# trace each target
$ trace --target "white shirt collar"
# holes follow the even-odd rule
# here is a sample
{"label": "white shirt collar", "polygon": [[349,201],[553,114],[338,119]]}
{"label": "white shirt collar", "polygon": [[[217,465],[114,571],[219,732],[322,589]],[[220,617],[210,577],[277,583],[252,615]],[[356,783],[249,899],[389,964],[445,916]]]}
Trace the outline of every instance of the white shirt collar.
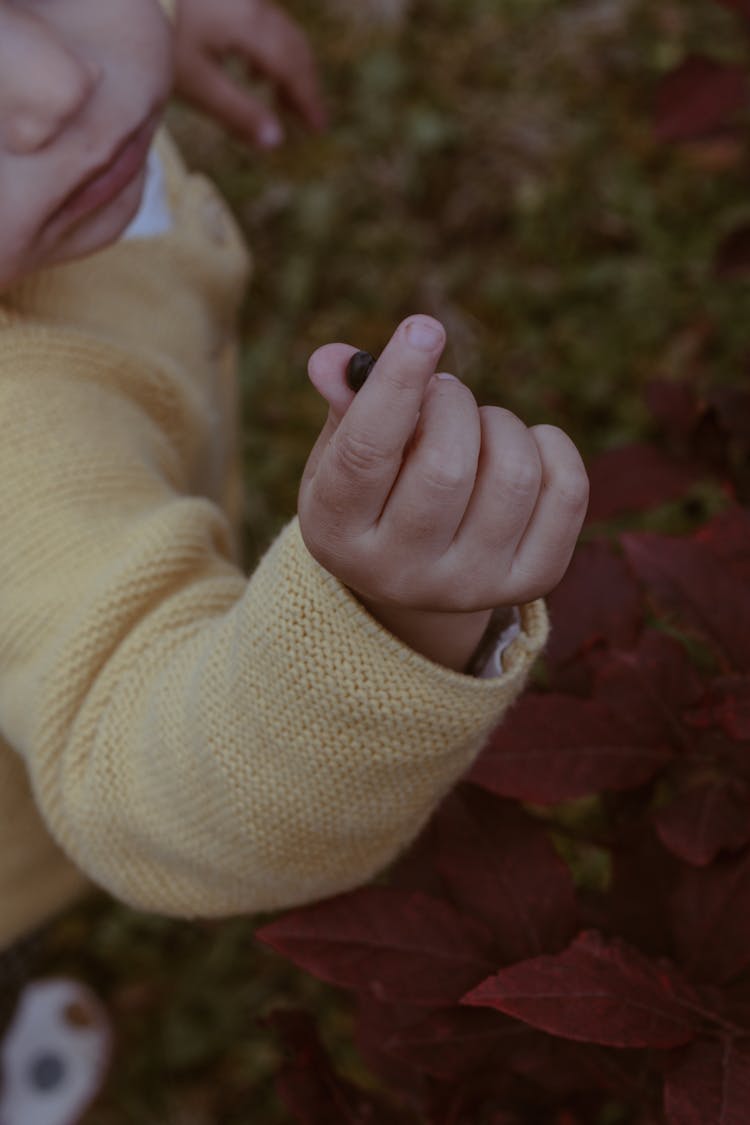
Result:
{"label": "white shirt collar", "polygon": [[167,233],[172,228],[172,218],[168,203],[165,180],[162,162],[154,146],[152,146],[147,160],[146,181],[140,206],[136,215],[121,236],[122,240],[151,238]]}

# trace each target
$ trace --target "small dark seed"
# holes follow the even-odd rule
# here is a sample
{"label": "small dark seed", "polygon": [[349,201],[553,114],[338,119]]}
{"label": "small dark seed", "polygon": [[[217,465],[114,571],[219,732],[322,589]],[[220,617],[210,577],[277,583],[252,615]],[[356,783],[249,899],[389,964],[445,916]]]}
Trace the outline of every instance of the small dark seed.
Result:
{"label": "small dark seed", "polygon": [[374,356],[366,351],[358,351],[351,358],[347,366],[346,379],[348,386],[355,392],[359,391],[364,384],[370,373],[376,361]]}

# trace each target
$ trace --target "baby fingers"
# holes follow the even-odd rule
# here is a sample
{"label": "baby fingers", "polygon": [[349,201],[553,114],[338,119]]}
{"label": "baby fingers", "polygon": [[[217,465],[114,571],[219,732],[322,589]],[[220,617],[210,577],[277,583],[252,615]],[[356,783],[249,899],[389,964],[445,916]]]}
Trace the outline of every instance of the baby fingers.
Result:
{"label": "baby fingers", "polygon": [[542,471],[542,481],[534,511],[516,550],[510,575],[519,592],[518,599],[526,601],[549,593],[561,581],[570,562],[587,511],[589,492],[589,482],[581,457],[570,438],[556,426],[540,425],[529,430],[538,448]]}
{"label": "baby fingers", "polygon": [[455,573],[463,574],[462,598],[458,607],[464,609],[525,603],[549,592],[560,581],[568,565],[585,513],[589,487],[581,459],[571,440],[555,426],[526,427],[515,415],[501,408],[483,407],[480,412],[482,437],[476,484],[466,514],[444,559]]}
{"label": "baby fingers", "polygon": [[406,453],[400,473],[379,520],[378,540],[392,542],[392,551],[418,553],[424,562],[433,563],[450,545],[463,517],[474,488],[480,449],[481,433],[478,409],[472,393],[453,376],[442,374],[433,377],[428,386],[415,432]]}

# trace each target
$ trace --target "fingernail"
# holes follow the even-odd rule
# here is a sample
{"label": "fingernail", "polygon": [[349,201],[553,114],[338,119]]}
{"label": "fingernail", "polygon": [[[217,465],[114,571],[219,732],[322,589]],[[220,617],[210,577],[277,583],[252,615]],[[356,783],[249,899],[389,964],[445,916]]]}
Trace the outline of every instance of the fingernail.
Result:
{"label": "fingernail", "polygon": [[433,323],[423,320],[414,320],[407,327],[407,339],[412,346],[422,351],[434,351],[443,341],[443,330]]}
{"label": "fingernail", "polygon": [[274,148],[279,146],[282,142],[284,138],[284,133],[279,123],[273,120],[267,120],[262,125],[258,133],[258,142],[262,148]]}
{"label": "fingernail", "polygon": [[435,378],[439,380],[460,382],[460,380],[455,376],[449,373],[442,372],[440,373],[436,373]]}

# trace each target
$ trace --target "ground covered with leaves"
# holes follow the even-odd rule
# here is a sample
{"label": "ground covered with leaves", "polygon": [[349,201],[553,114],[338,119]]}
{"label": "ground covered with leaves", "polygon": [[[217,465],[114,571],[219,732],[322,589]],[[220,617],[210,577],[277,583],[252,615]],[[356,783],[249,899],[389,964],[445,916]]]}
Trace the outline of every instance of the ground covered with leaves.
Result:
{"label": "ground covered with leaves", "polygon": [[[688,405],[747,382],[750,350],[747,331],[750,290],[750,162],[741,105],[750,47],[741,27],[743,0],[417,0],[379,21],[375,0],[355,6],[299,0],[290,7],[308,27],[322,63],[332,116],[331,128],[320,138],[293,132],[285,148],[261,158],[178,109],[173,122],[192,163],[216,175],[253,245],[255,272],[242,315],[242,376],[248,495],[246,547],[250,565],[295,509],[297,482],[326,410],[305,378],[306,358],[319,344],[340,339],[377,353],[401,317],[422,310],[442,319],[450,338],[444,365],[470,384],[480,402],[505,404],[530,424],[550,420],[568,429],[589,462],[623,445],[663,439],[665,417],[679,439],[678,400]],[[259,918],[207,925],[167,921],[135,913],[101,896],[67,914],[52,928],[34,969],[79,974],[99,991],[117,1023],[118,1045],[110,1081],[86,1125],[279,1125],[293,1120],[274,1087],[284,1054],[271,1012],[283,1005],[310,1011],[340,1073],[365,1088],[377,1085],[352,1045],[353,1010],[347,996],[307,975],[253,939]],[[668,481],[657,465],[644,475],[661,503],[607,506],[607,495],[644,462],[626,460],[612,470],[595,499],[599,514],[630,533],[689,532],[721,514],[728,499],[720,481],[679,464]],[[571,846],[565,857],[578,885],[600,890],[608,875],[598,849]],[[679,854],[683,821],[677,816],[664,829]],[[538,791],[519,784],[494,791],[539,800]],[[586,802],[569,817],[592,817]]]}

